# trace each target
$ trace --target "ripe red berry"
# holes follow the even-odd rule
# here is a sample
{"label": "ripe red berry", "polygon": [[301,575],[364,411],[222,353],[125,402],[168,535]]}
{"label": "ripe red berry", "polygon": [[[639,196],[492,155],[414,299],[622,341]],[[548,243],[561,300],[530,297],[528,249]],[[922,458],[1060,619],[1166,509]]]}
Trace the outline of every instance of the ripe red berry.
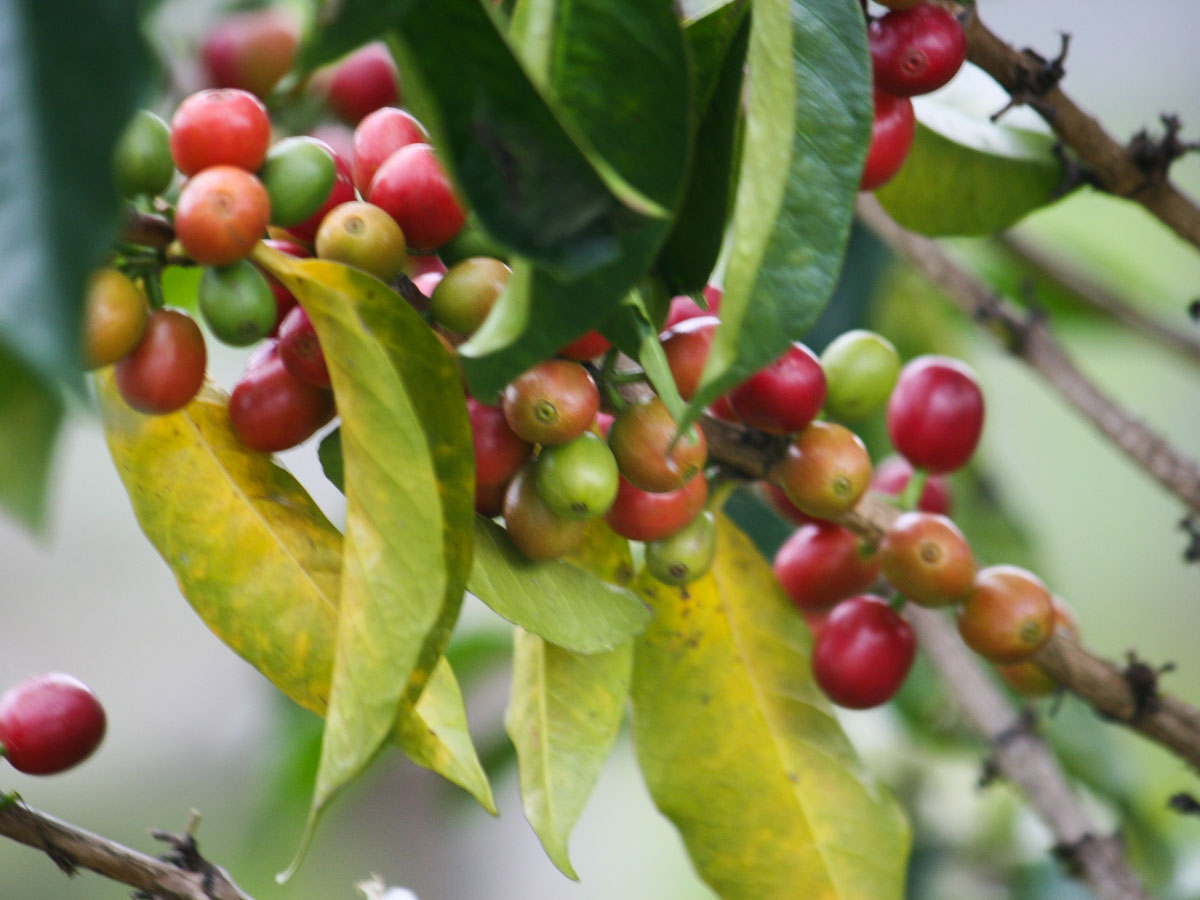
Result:
{"label": "ripe red berry", "polygon": [[264,161],[270,142],[271,126],[266,108],[258,98],[246,91],[234,89],[211,89],[192,94],[181,103],[171,121],[170,148],[177,169],[187,176],[213,166],[234,166],[249,172],[255,172]]}
{"label": "ripe red berry", "polygon": [[447,175],[429,144],[417,143],[405,146],[388,156],[372,177],[368,191],[368,200],[386,210],[399,224],[410,247],[419,252],[434,251],[455,236],[466,222],[465,212]]}
{"label": "ripe red berry", "polygon": [[698,388],[716,330],[720,323],[716,316],[706,315],[681,320],[660,334],[660,341],[674,380],[682,398],[690,401]]}
{"label": "ripe red berry", "polygon": [[577,362],[552,359],[540,363],[519,376],[506,386],[502,395],[502,408],[509,425],[518,436],[532,443],[547,444],[565,443],[578,437],[592,424],[599,408],[599,392],[589,372]]}
{"label": "ripe red berry", "polygon": [[860,182],[860,190],[871,191],[883,185],[898,173],[909,153],[915,134],[915,115],[911,101],[907,98],[893,96],[875,88],[874,95],[874,114],[871,138]]}
{"label": "ripe red berry", "polygon": [[1053,632],[1054,612],[1052,597],[1043,583],[1031,572],[1012,565],[999,565],[980,570],[977,574],[974,586],[959,612],[958,627],[964,642],[978,653],[993,662],[1012,663],[1024,660],[1037,651]]}
{"label": "ripe red berry", "polygon": [[781,517],[798,526],[820,521],[806,514],[793,504],[784,491],[777,485],[768,481],[759,482],[760,490],[768,503]]}
{"label": "ripe red berry", "polygon": [[680,295],[672,298],[663,328],[668,329],[687,319],[703,316],[714,316],[718,315],[723,294],[722,290],[714,285],[710,284],[703,289],[703,295],[707,308],[701,307],[690,295]]}
{"label": "ripe red berry", "polygon": [[386,45],[381,42],[372,42],[354,51],[333,66],[325,86],[325,94],[327,102],[336,115],[352,125],[378,109],[396,105],[400,98],[397,67]]}
{"label": "ripe red berry", "polygon": [[315,387],[330,388],[331,382],[327,364],[315,329],[306,311],[297,305],[290,310],[279,327],[278,336],[278,353],[283,366],[295,378]]}
{"label": "ripe red berry", "polygon": [[773,565],[775,575],[794,604],[802,610],[815,611],[829,609],[844,599],[867,590],[873,585],[880,572],[879,555],[847,529],[832,523],[814,522],[799,527],[778,550]]}
{"label": "ripe red berry", "polygon": [[136,410],[151,414],[166,414],[186,406],[198,392],[204,380],[207,359],[204,337],[198,325],[186,313],[170,309],[158,309],[150,313],[142,339],[130,354],[116,364],[114,372],[117,387],[125,401]]}
{"label": "ripe red berry", "polygon": [[920,3],[910,9],[893,11],[871,22],[867,31],[875,86],[895,96],[908,97],[931,92],[949,82],[962,66],[967,54],[967,41],[962,27],[951,13],[932,3]]}
{"label": "ripe red berry", "polygon": [[241,443],[250,449],[262,452],[277,452],[296,446],[311,436],[331,419],[334,413],[333,392],[303,382],[293,377],[284,366],[276,348],[262,357],[252,360],[231,393],[229,400],[229,418],[234,431]]}
{"label": "ripe red berry", "polygon": [[707,459],[707,442],[703,431],[693,424],[676,440],[677,424],[660,398],[654,396],[632,403],[616,415],[608,437],[621,474],[637,487],[650,492],[677,491],[693,478],[700,475]]}
{"label": "ripe red berry", "polygon": [[801,431],[814,419],[825,402],[827,385],[824,372],[816,354],[803,344],[796,342],[768,366],[752,375],[728,393],[730,406],[743,423],[753,428],[773,434],[786,434]]}
{"label": "ripe red berry", "polygon": [[584,362],[595,358],[611,349],[611,344],[599,331],[591,330],[560,349],[558,355],[575,361]]}
{"label": "ripe red berry", "polygon": [[383,107],[369,114],[358,123],[353,136],[353,182],[365,196],[378,169],[394,152],[405,146],[428,142],[428,134],[418,120],[407,111],[392,107]]}
{"label": "ripe red berry", "polygon": [[239,168],[223,165],[205,169],[194,176],[183,186],[177,206],[175,221],[176,236],[189,256],[199,264],[219,266],[229,265],[248,256],[258,241],[264,237],[270,214],[270,202],[266,190],[255,176]]}
{"label": "ripe red berry", "polygon": [[853,709],[865,709],[880,705],[894,696],[905,680],[915,655],[916,639],[909,624],[881,598],[871,595],[859,595],[846,600],[834,607],[815,636],[812,659],[813,672],[819,686],[832,701],[840,706]]}
{"label": "ripe red berry", "polygon": [[850,510],[868,487],[871,474],[871,464],[865,445],[856,434],[843,426],[833,423],[816,421],[794,438],[787,448],[784,458],[777,466],[772,478],[785,492],[790,501],[803,513],[819,519],[834,519]]}
{"label": "ripe red berry", "polygon": [[8,761],[19,771],[34,775],[56,774],[79,764],[92,754],[106,733],[106,718],[103,708],[93,693],[79,680],[61,673],[52,673],[30,678],[7,691],[0,699],[0,744]]}
{"label": "ripe red berry", "polygon": [[291,68],[298,42],[297,28],[291,17],[280,6],[230,15],[217,23],[204,39],[201,50],[201,59],[211,84],[219,88],[236,88],[248,91],[260,97],[265,97],[275,85]]}
{"label": "ripe red berry", "polygon": [[705,477],[694,477],[678,490],[666,492],[648,492],[637,487],[621,476],[616,498],[604,519],[613,531],[627,539],[647,542],[661,539],[674,534],[695,518],[703,508],[708,496],[708,483]]}
{"label": "ripe red berry", "polygon": [[945,516],[922,512],[908,512],[901,515],[886,532],[879,549],[882,572],[893,587],[907,598],[921,605],[933,607],[952,604],[966,597],[974,583],[976,568],[971,550],[965,538],[955,524]]}
{"label": "ripe red berry", "polygon": [[[900,495],[908,484],[913,474],[913,466],[902,457],[894,454],[887,457],[876,465],[871,483],[871,489],[896,497]],[[951,489],[946,477],[938,475],[929,475],[916,506],[921,511],[951,516],[953,506]]]}
{"label": "ripe red berry", "polygon": [[973,370],[961,361],[941,356],[923,356],[912,360],[903,368],[887,407],[887,427],[893,446],[915,467],[938,473],[951,472],[961,467],[971,458],[981,434],[984,418],[984,402],[981,390]]}
{"label": "ripe red berry", "polygon": [[506,483],[530,456],[532,451],[532,444],[520,438],[510,427],[501,408],[485,404],[474,398],[468,396],[467,403],[473,443],[477,486],[492,486]]}

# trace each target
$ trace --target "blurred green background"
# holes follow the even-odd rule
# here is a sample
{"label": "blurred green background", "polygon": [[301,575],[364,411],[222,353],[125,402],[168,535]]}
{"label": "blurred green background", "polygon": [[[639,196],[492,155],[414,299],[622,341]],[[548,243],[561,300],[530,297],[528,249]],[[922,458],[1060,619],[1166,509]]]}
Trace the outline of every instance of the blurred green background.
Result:
{"label": "blurred green background", "polygon": [[[91,413],[76,408],[56,452],[50,525],[43,540],[0,518],[0,687],[40,671],[67,670],[90,684],[108,707],[109,734],[100,752],[80,770],[41,781],[3,770],[0,789],[17,789],[31,805],[138,848],[151,849],[147,828],[181,828],[191,808],[201,809],[200,847],[257,898],[354,898],[354,883],[374,873],[427,899],[487,897],[491,900],[711,898],[695,876],[670,825],[653,810],[623,736],[574,835],[571,855],[582,880],[571,884],[552,867],[524,821],[501,722],[507,695],[507,627],[480,606],[466,609],[456,652],[475,736],[494,766],[499,821],[392,750],[332,807],[298,876],[284,888],[272,881],[298,844],[320,729],[207,632],[179,595],[169,572],[140,534]],[[1185,699],[1200,704],[1200,663],[1193,647],[1200,630],[1200,569],[1182,563],[1181,508],[1028,373],[859,235],[852,250],[848,283],[812,342],[816,350],[839,329],[866,322],[881,328],[908,354],[934,349],[965,356],[980,372],[988,403],[988,420],[976,470],[958,479],[964,527],[985,560],[1029,562],[1075,608],[1088,646],[1114,660],[1133,647],[1151,661],[1179,664],[1165,686]],[[926,672],[918,671],[896,708],[842,716],[867,759],[904,797],[918,830],[910,896],[922,898],[1084,897],[1047,862],[1048,835],[1003,785],[977,790],[982,751],[951,728]],[[1194,51],[1200,8],[1187,0],[1151,0],[1138,4],[985,0],[979,8],[993,29],[1016,44],[1053,52],[1061,30],[1073,34],[1065,89],[1118,136],[1157,125],[1159,111],[1179,112],[1189,139],[1200,129],[1200,61]],[[1172,756],[1094,718],[1068,699],[1049,725],[1102,828],[1125,827],[1134,856],[1161,897],[1200,897],[1200,820],[1168,812],[1166,799],[1177,790],[1200,791],[1195,775]],[[1182,330],[1196,329],[1185,309],[1200,293],[1200,256],[1130,204],[1082,192],[1021,222],[1016,233],[1065,258],[1142,309]],[[1087,373],[1191,456],[1200,456],[1200,366],[1069,302],[1043,294],[1057,331]],[[0,844],[0,898],[126,898],[128,889],[90,875],[69,883],[45,856],[3,840]],[[153,23],[181,52],[217,13],[215,3],[162,3]],[[311,445],[285,455],[287,463],[337,520],[341,499],[322,479]],[[949,242],[965,261],[1019,285],[1011,262],[979,240]],[[768,543],[784,534],[749,497],[735,506]],[[242,366],[242,353],[214,353],[215,377],[229,385]],[[1200,195],[1200,158],[1187,158],[1173,170],[1179,183]]]}

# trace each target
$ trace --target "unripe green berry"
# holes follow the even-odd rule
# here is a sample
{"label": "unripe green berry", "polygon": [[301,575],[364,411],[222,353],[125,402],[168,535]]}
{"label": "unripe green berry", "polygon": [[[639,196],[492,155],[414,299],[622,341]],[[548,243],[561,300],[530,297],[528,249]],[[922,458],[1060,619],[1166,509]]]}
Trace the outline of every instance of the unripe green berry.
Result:
{"label": "unripe green berry", "polygon": [[821,355],[821,365],[825,372],[827,383],[826,410],[831,416],[844,421],[858,421],[883,408],[894,387],[900,370],[900,358],[894,346],[885,338],[873,332],[864,330],[852,330],[841,335],[829,344]]}
{"label": "unripe green berry", "polygon": [[646,566],[651,575],[664,583],[676,586],[683,586],[703,576],[710,568],[715,555],[717,536],[714,514],[709,511],[703,511],[690,523],[678,532],[664,539],[647,543],[645,553]]}
{"label": "unripe green berry", "polygon": [[535,468],[535,480],[538,491],[548,507],[556,514],[570,519],[583,520],[594,518],[607,512],[616,497],[619,481],[616,461],[609,447],[601,437],[591,432],[586,432],[574,440],[564,444],[545,447],[539,456]]}

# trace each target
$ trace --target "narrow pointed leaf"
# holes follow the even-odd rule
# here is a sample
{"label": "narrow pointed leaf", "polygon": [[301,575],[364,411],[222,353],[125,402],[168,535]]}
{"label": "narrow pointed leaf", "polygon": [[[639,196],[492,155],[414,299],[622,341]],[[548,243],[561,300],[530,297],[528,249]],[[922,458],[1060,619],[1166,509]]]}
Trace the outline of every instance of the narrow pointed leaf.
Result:
{"label": "narrow pointed leaf", "polygon": [[394,726],[397,704],[416,700],[448,640],[460,606],[470,562],[474,488],[469,425],[461,386],[453,361],[417,313],[383,282],[343,265],[317,260],[298,260],[260,246],[255,259],[294,293],[312,320],[329,367],[340,418],[347,514],[337,647],[327,721],[313,802],[314,818],[338,790],[365,768]]}
{"label": "narrow pointed leaf", "polygon": [[645,576],[637,583],[656,614],[652,625],[636,644],[633,682],[634,734],[639,762],[656,805],[678,828],[699,873],[724,900],[759,900],[766,897],[891,900],[902,897],[909,841],[908,826],[894,798],[865,772],[811,677],[808,630],[783,595],[767,563],[744,535],[724,518],[718,518],[718,553],[711,573],[684,590],[668,588]]}
{"label": "narrow pointed leaf", "polygon": [[693,417],[729,387],[766,365],[811,327],[832,294],[840,270],[872,119],[871,79],[862,10],[858,0],[753,0],[747,60],[750,89],[721,308],[722,325],[717,331],[700,388],[689,411]]}
{"label": "narrow pointed leaf", "polygon": [[599,521],[588,527],[580,558],[588,560],[588,569],[601,565],[608,574],[605,582],[571,562],[576,557],[538,562],[524,557],[511,542],[502,527],[482,517],[476,517],[475,561],[466,587],[502,617],[563,648],[580,653],[597,653],[615,648],[645,628],[651,616],[645,604],[626,587],[632,576],[631,568],[620,561],[627,548],[626,544]]}
{"label": "narrow pointed leaf", "polygon": [[[97,377],[100,406],[110,451],[143,531],[173,571],[185,598],[212,632],[297,704],[324,716],[327,705],[334,660],[343,548],[342,537],[299,483],[268,456],[245,449],[229,426],[226,397],[209,386],[184,410],[167,416],[145,416],[130,409],[118,395],[110,371]],[[461,697],[448,665],[438,664],[414,711],[402,710],[391,737],[412,759],[468,789],[487,809],[494,809],[490,788],[467,735]]]}
{"label": "narrow pointed leaf", "polygon": [[32,530],[41,530],[45,523],[47,482],[55,443],[63,417],[64,405],[58,390],[41,377],[24,361],[0,344],[0,440],[0,511],[10,514]]}

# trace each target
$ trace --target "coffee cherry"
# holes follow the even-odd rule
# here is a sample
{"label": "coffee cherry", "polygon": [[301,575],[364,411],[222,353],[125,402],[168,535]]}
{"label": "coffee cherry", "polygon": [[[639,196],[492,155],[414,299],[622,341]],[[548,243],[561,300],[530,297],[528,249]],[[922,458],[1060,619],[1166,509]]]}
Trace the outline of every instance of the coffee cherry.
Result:
{"label": "coffee cherry", "polygon": [[176,236],[189,256],[199,264],[217,266],[228,265],[246,257],[264,235],[270,216],[270,201],[266,190],[255,176],[239,168],[222,165],[205,169],[194,176],[183,186],[177,206],[175,221]]}
{"label": "coffee cherry", "polygon": [[205,322],[214,335],[225,344],[238,347],[254,344],[271,333],[275,326],[277,311],[275,298],[265,277],[255,265],[247,260],[241,260],[229,266],[205,268],[198,289],[199,307]]}
{"label": "coffee cherry", "polygon": [[[907,460],[897,455],[890,455],[876,465],[871,482],[872,489],[894,497],[899,496],[907,486],[913,474],[913,468]],[[952,511],[952,492],[946,477],[938,475],[929,475],[916,506],[917,510],[949,516]]]}
{"label": "coffee cherry", "polygon": [[690,295],[680,295],[672,298],[669,307],[667,317],[663,326],[664,330],[672,328],[680,322],[687,319],[705,316],[717,316],[723,295],[722,290],[714,285],[710,284],[703,289],[703,297],[707,307],[701,307]]}
{"label": "coffee cherry", "polygon": [[593,359],[611,349],[611,344],[599,331],[591,330],[560,349],[558,355],[567,359],[583,362]]}
{"label": "coffee cherry", "polygon": [[915,467],[928,469],[932,473],[950,472],[962,467],[970,458],[979,442],[984,420],[984,399],[973,369],[960,361],[942,356],[921,356],[909,362],[902,370],[887,407],[887,426],[893,447]]}
{"label": "coffee cherry", "polygon": [[432,292],[430,310],[435,320],[446,329],[469,335],[479,328],[506,287],[511,270],[501,261],[485,257],[474,257],[461,261],[450,268]]}
{"label": "coffee cherry", "polygon": [[717,536],[714,513],[704,510],[693,521],[671,536],[647,543],[645,549],[645,562],[649,573],[658,580],[671,586],[684,586],[703,576],[711,567],[716,552]]}
{"label": "coffee cherry", "polygon": [[617,465],[612,453],[605,441],[593,432],[586,432],[568,443],[544,447],[539,455],[534,468],[536,486],[545,503],[555,514],[569,519],[588,520],[607,513],[617,495],[618,483]]}
{"label": "coffee cherry", "polygon": [[418,120],[407,111],[391,107],[383,107],[369,114],[356,127],[353,137],[353,180],[359,191],[366,195],[377,170],[394,152],[408,145],[428,143],[428,134]]}
{"label": "coffee cherry", "polygon": [[473,397],[467,397],[467,403],[473,443],[477,486],[494,486],[506,483],[532,454],[532,444],[522,439],[511,429],[501,408],[484,404]]}
{"label": "coffee cherry", "polygon": [[908,97],[931,92],[949,82],[962,66],[967,54],[967,41],[962,27],[951,13],[932,3],[921,3],[907,10],[891,12],[871,22],[868,28],[868,40],[872,63],[874,82],[878,89],[899,97]]}
{"label": "coffee cherry", "polygon": [[784,491],[791,502],[803,513],[819,519],[834,519],[850,510],[865,491],[871,476],[870,458],[863,442],[850,430],[834,423],[816,421],[796,436],[787,448],[784,458],[777,466],[772,478]]}
{"label": "coffee cherry", "polygon": [[329,212],[321,223],[316,236],[316,249],[318,257],[336,261],[359,268],[386,282],[390,282],[403,271],[407,263],[405,236],[394,220],[379,207],[360,201],[352,201],[340,205]]}
{"label": "coffee cherry", "polygon": [[703,508],[708,496],[708,483],[705,477],[694,477],[678,490],[666,492],[648,492],[636,487],[623,477],[619,477],[619,486],[615,500],[604,518],[613,531],[630,540],[648,542],[663,539],[677,532],[694,519]]}
{"label": "coffee cherry", "polygon": [[530,559],[543,560],[556,558],[576,548],[582,541],[587,524],[584,520],[566,519],[552,512],[536,489],[532,466],[525,466],[513,477],[505,494],[503,514],[509,537],[517,548]]}
{"label": "coffee cherry", "polygon": [[907,598],[923,606],[934,607],[952,604],[965,598],[973,587],[976,570],[974,559],[967,541],[954,523],[944,516],[922,512],[908,512],[901,515],[887,531],[879,548],[882,573],[893,587]]}
{"label": "coffee cherry", "polygon": [[[1027,660],[1022,662],[996,665],[996,671],[1008,686],[1019,693],[1028,696],[1044,696],[1052,693],[1059,688],[1059,683],[1032,660]],[[1054,631],[1063,630],[1074,638],[1078,638],[1078,626],[1068,607],[1058,598],[1054,596]]]}
{"label": "coffee cherry", "polygon": [[316,141],[332,154],[335,168],[335,175],[333,183],[324,201],[312,215],[298,224],[294,224],[287,228],[287,232],[299,240],[311,243],[315,240],[316,234],[326,215],[337,206],[357,200],[349,164],[324,141]]}
{"label": "coffee cherry", "polygon": [[799,527],[778,550],[773,563],[775,575],[794,604],[801,610],[818,611],[828,609],[845,599],[869,589],[878,577],[880,569],[879,555],[846,528],[827,522],[814,522]]}
{"label": "coffee cherry", "polygon": [[900,357],[891,342],[877,333],[864,330],[853,330],[844,333],[832,341],[821,354],[820,361],[827,380],[827,395],[825,405],[828,414],[843,421],[858,421],[883,408],[895,385],[900,368]]}
{"label": "coffee cherry", "polygon": [[846,600],[834,607],[816,634],[812,658],[813,673],[819,686],[834,703],[845,708],[864,709],[880,705],[894,696],[905,680],[915,656],[916,640],[909,624],[881,598],[871,595],[859,595]]}
{"label": "coffee cherry", "polygon": [[233,89],[203,90],[186,98],[176,110],[171,123],[170,146],[175,165],[184,175],[191,175],[213,166],[233,166],[249,172],[255,172],[264,161],[270,141],[270,123],[266,108],[258,98],[246,91]]}
{"label": "coffee cherry", "polygon": [[116,362],[128,355],[142,338],[150,311],[146,296],[132,280],[116,269],[106,268],[93,273],[89,281],[84,302],[82,352],[84,365],[89,369],[96,369]]}
{"label": "coffee cherry", "polygon": [[27,679],[9,690],[0,699],[0,744],[5,758],[19,771],[33,775],[55,774],[74,767],[89,757],[101,742],[106,730],[106,718],[103,708],[95,696],[82,682],[67,674],[51,673]]}
{"label": "coffee cherry", "polygon": [[508,487],[508,481],[503,481],[498,484],[490,485],[483,485],[476,482],[475,493],[475,512],[487,518],[495,518],[502,515],[505,495]]}
{"label": "coffee cherry", "polygon": [[331,387],[331,381],[326,360],[314,327],[306,311],[301,306],[295,306],[288,312],[278,330],[278,352],[285,369],[296,379],[313,386],[327,389]]}
{"label": "coffee cherry", "polygon": [[502,394],[502,410],[512,430],[525,441],[546,445],[566,443],[583,434],[592,423],[599,408],[599,393],[593,378],[581,364],[571,361],[552,359],[540,363],[519,376],[506,386]]}
{"label": "coffee cherry", "polygon": [[168,125],[160,118],[149,110],[139,110],[134,115],[119,138],[114,148],[112,164],[114,184],[122,197],[132,198],[140,194],[155,196],[166,190],[174,177],[175,169],[170,150]]}
{"label": "coffee cherry", "polygon": [[801,431],[814,419],[824,404],[827,390],[826,378],[818,358],[806,345],[796,342],[767,367],[752,375],[728,393],[730,405],[737,416],[746,425],[771,434],[786,434]]}
{"label": "coffee cherry", "polygon": [[467,220],[465,212],[447,175],[428,144],[418,143],[405,146],[394,152],[379,166],[371,180],[367,195],[368,200],[386,210],[398,222],[413,250],[428,252],[435,250],[455,236]]}
{"label": "coffee cherry", "polygon": [[335,183],[336,169],[332,153],[324,143],[310,137],[292,137],[278,142],[268,150],[266,159],[258,175],[268,193],[271,205],[271,224],[284,227],[303,223],[323,206]]}
{"label": "coffee cherry", "polygon": [[325,97],[329,106],[337,116],[349,123],[357,123],[369,114],[381,108],[393,106],[399,102],[400,97],[397,68],[386,45],[381,42],[372,42],[354,51],[335,64],[329,75],[325,88]]}
{"label": "coffee cherry", "polygon": [[764,498],[773,509],[783,518],[793,524],[800,526],[819,521],[804,513],[789,500],[786,493],[779,486],[768,481],[759,482],[760,490]]}
{"label": "coffee cherry", "polygon": [[860,190],[871,191],[883,185],[898,173],[908,155],[915,135],[916,125],[912,103],[909,99],[885,93],[876,88],[873,93],[874,113],[871,138],[860,181]]}
{"label": "coffee cherry", "polygon": [[609,442],[622,475],[637,487],[650,492],[676,491],[700,474],[707,459],[707,444],[703,431],[693,424],[676,440],[678,426],[661,399],[655,396],[632,403],[617,414],[609,433]]}
{"label": "coffee cherry", "polygon": [[293,377],[284,366],[275,347],[271,347],[264,355],[252,360],[231,393],[229,400],[229,421],[240,442],[249,449],[261,452],[278,452],[297,446],[330,421],[334,414],[334,399],[331,391],[307,384]]}
{"label": "coffee cherry", "polygon": [[118,362],[114,370],[116,384],[121,395],[129,406],[143,413],[166,414],[186,406],[198,392],[204,380],[207,358],[204,337],[198,325],[185,312],[169,309],[158,309],[150,312],[142,339],[131,353]]}
{"label": "coffee cherry", "polygon": [[682,398],[690,401],[698,388],[716,330],[720,323],[716,316],[706,315],[682,320],[660,334],[660,341],[674,380]]}
{"label": "coffee cherry", "polygon": [[298,42],[297,28],[290,16],[277,6],[234,14],[223,19],[208,33],[201,47],[201,59],[211,84],[221,88],[238,88],[262,97],[267,96],[278,81],[291,69]]}
{"label": "coffee cherry", "polygon": [[973,650],[993,662],[1010,663],[1022,661],[1037,651],[1052,634],[1054,617],[1052,597],[1043,583],[1032,572],[1010,565],[999,565],[980,570],[977,574],[974,586],[959,611],[958,626],[962,638]]}

